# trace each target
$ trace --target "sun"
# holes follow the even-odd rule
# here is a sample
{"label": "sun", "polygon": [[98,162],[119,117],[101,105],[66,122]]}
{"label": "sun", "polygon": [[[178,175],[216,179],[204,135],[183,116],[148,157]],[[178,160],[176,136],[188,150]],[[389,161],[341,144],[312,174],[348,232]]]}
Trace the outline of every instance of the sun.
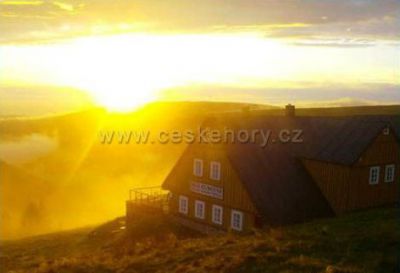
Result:
{"label": "sun", "polygon": [[[66,46],[67,51],[72,57],[62,61],[66,70],[59,73],[67,77],[66,81],[90,93],[98,103],[114,111],[129,111],[158,98],[159,92],[166,89],[181,86],[185,86],[195,83],[221,83],[234,81],[243,77],[243,70],[256,71],[259,64],[253,61],[258,59],[257,51],[270,48],[272,46],[264,43],[260,48],[260,39],[253,37],[227,36],[199,35],[167,35],[132,34],[128,35],[116,35],[101,37],[89,37],[77,39]],[[237,55],[242,51],[246,51],[246,55]],[[253,56],[252,49],[258,49]],[[79,63],[72,61],[78,59]]]}
{"label": "sun", "polygon": [[[135,86],[134,88],[130,89],[122,88],[118,89],[118,92],[111,92],[107,91],[103,92],[99,92],[99,89],[91,89],[95,91],[90,93],[94,94],[93,96],[96,103],[107,108],[108,110],[116,112],[128,112],[136,109],[152,101],[156,100],[155,90],[145,90],[139,86]],[[117,86],[114,86],[111,90],[116,90]]]}
{"label": "sun", "polygon": [[[160,99],[168,99],[168,90],[199,85],[208,86],[223,86],[250,87],[265,86],[265,82],[296,80],[296,67],[290,63],[294,56],[293,49],[280,42],[267,40],[262,36],[247,33],[223,34],[167,34],[131,33],[102,36],[89,36],[47,44],[23,46],[12,46],[5,48],[5,61],[9,71],[6,77],[20,81],[27,81],[34,83],[77,88],[88,93],[97,104],[104,106],[113,111],[131,111],[149,102]],[[197,96],[188,92],[185,97]],[[313,79],[319,78],[312,74]],[[226,99],[231,99],[227,94]]]}
{"label": "sun", "polygon": [[[105,36],[88,36],[51,44],[21,47],[17,46],[8,48],[6,56],[10,56],[10,66],[19,63],[24,64],[23,70],[18,73],[10,73],[11,78],[18,74],[20,79],[33,81],[39,83],[48,83],[58,86],[67,86],[83,90],[90,94],[95,102],[113,111],[131,111],[151,101],[163,98],[162,92],[176,87],[193,86],[197,84],[210,85],[239,85],[253,78],[271,76],[277,77],[284,72],[276,63],[274,69],[265,69],[269,56],[285,56],[285,54],[275,54],[281,52],[279,45],[252,34],[166,34],[133,33],[129,34],[117,34]],[[280,62],[284,57],[279,57]]]}
{"label": "sun", "polygon": [[276,46],[256,36],[240,34],[231,35],[213,34],[172,34],[166,35],[141,33],[102,36],[89,36],[61,42],[53,44],[10,48],[5,56],[11,56],[12,64],[19,63],[24,63],[24,71],[11,74],[40,83],[50,83],[54,85],[69,86],[83,90],[90,94],[98,104],[102,105],[114,111],[129,111],[158,98],[161,91],[171,88],[199,84],[237,84],[244,79],[259,74],[266,62],[260,58],[262,52],[277,50]]}
{"label": "sun", "polygon": [[65,71],[58,73],[64,77],[62,81],[71,83],[72,85],[88,92],[94,99],[99,104],[108,108],[109,110],[123,112],[133,110],[147,103],[157,99],[157,92],[162,89],[171,86],[172,82],[163,80],[157,73],[157,69],[153,69],[149,66],[155,61],[145,58],[149,50],[145,45],[149,43],[148,39],[141,37],[135,37],[118,36],[114,37],[95,37],[79,39],[68,45],[68,51],[72,58],[70,60],[80,60],[79,64],[75,62],[64,60],[64,65]]}

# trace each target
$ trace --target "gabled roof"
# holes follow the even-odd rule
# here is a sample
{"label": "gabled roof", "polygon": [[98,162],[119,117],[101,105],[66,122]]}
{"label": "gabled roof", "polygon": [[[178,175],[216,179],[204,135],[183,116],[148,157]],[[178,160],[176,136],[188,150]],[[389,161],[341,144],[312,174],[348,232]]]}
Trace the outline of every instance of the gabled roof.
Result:
{"label": "gabled roof", "polygon": [[334,215],[328,203],[321,193],[317,186],[313,181],[302,165],[299,159],[291,156],[285,149],[281,149],[277,146],[272,146],[267,153],[254,144],[242,145],[229,146],[227,153],[231,162],[259,213],[263,216],[266,222],[273,224],[282,224],[300,222],[308,219]]}
{"label": "gabled roof", "polygon": [[277,140],[279,132],[284,129],[292,130],[299,129],[303,132],[302,136],[303,142],[299,143],[275,144],[270,143],[264,150],[268,150],[273,146],[281,146],[289,151],[293,156],[331,162],[339,164],[349,165],[354,163],[365,149],[382,130],[388,126],[393,129],[398,139],[400,139],[400,116],[361,116],[339,117],[306,117],[262,116],[244,116],[236,115],[224,120],[214,120],[212,123],[218,126],[218,122],[233,129],[261,129],[265,131],[271,131],[273,139]]}
{"label": "gabled roof", "polygon": [[[259,212],[271,223],[285,223],[296,222],[311,218],[331,215],[333,213],[327,201],[302,164],[302,158],[306,158],[340,164],[350,165],[355,162],[383,129],[388,126],[393,129],[398,138],[400,134],[400,116],[385,117],[381,116],[326,117],[276,117],[247,116],[243,117],[231,117],[228,122],[236,129],[254,129],[271,130],[272,139],[278,139],[277,135],[283,129],[293,130],[298,129],[303,131],[302,137],[303,143],[271,143],[262,149],[259,144],[239,143],[226,145],[229,158]],[[217,119],[211,123],[218,124]]]}
{"label": "gabled roof", "polygon": [[333,211],[325,198],[302,164],[302,158],[311,159],[345,165],[350,165],[356,162],[361,155],[383,129],[388,126],[393,129],[398,140],[400,139],[400,116],[360,116],[338,117],[296,117],[270,116],[246,114],[235,114],[232,115],[213,117],[206,121],[204,126],[220,128],[226,127],[235,130],[245,130],[258,129],[271,132],[271,139],[278,140],[278,135],[281,130],[302,130],[303,143],[287,143],[271,142],[264,148],[257,143],[233,143],[224,145],[228,157],[257,209],[269,223],[280,224],[298,222],[313,218],[332,215]]}

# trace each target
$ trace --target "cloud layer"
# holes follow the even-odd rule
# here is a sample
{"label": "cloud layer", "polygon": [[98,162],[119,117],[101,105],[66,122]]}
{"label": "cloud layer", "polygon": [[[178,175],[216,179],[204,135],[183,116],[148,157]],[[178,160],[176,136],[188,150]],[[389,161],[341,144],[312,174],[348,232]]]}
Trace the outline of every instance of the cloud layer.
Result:
{"label": "cloud layer", "polygon": [[334,0],[330,1],[310,0],[207,0],[197,1],[175,0],[124,0],[112,1],[106,0],[88,1],[77,0],[61,1],[39,0],[2,0],[0,4],[0,43],[29,43],[60,39],[92,34],[106,34],[120,32],[147,31],[162,32],[216,32],[255,31],[263,33],[270,38],[300,39],[315,40],[317,44],[335,46],[337,42],[328,42],[333,39],[342,41],[340,45],[355,43],[359,45],[361,40],[371,44],[378,40],[395,42],[399,40],[398,32],[400,25],[400,2],[396,0]]}
{"label": "cloud layer", "polygon": [[56,150],[58,146],[57,140],[45,135],[39,134],[33,134],[27,135],[18,140],[10,141],[0,141],[0,160],[4,161],[11,164],[20,164],[25,163],[46,155]]}
{"label": "cloud layer", "polygon": [[169,100],[195,100],[228,101],[239,102],[260,103],[272,105],[285,105],[288,103],[293,103],[301,107],[349,106],[358,105],[387,105],[400,104],[400,89],[399,85],[393,84],[387,84],[365,83],[352,86],[340,84],[317,84],[304,82],[295,87],[287,88],[268,87],[252,88],[231,86],[211,85],[205,85],[189,86],[164,90],[160,97]]}

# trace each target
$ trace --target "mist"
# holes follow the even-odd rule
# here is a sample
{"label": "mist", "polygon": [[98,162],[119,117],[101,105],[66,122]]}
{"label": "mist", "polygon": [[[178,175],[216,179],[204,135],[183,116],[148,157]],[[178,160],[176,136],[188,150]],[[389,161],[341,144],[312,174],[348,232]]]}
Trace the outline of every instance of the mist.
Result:
{"label": "mist", "polygon": [[58,142],[56,138],[50,137],[46,135],[34,133],[35,134],[29,134],[17,139],[10,141],[0,141],[0,160],[9,163],[18,165],[31,161],[55,151],[58,147]]}

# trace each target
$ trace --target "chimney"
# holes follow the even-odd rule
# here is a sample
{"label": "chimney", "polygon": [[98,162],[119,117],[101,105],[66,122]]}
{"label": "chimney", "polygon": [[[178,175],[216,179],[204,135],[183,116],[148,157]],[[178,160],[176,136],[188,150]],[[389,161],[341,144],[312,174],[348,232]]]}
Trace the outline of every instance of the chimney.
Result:
{"label": "chimney", "polygon": [[290,104],[289,104],[285,106],[285,116],[288,117],[295,117],[295,106]]}

